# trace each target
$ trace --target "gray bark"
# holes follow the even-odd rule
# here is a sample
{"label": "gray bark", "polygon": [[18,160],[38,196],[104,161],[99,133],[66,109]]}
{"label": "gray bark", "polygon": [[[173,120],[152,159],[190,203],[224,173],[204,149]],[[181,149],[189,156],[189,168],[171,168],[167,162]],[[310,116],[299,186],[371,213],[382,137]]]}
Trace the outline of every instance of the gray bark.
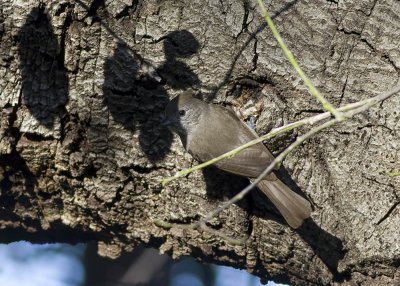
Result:
{"label": "gray bark", "polygon": [[[200,92],[205,100],[232,106],[241,111],[244,121],[256,121],[256,131],[261,135],[273,128],[322,111],[321,105],[311,97],[285,58],[259,14],[255,1],[130,1],[124,0],[20,1],[2,0],[0,6],[0,176],[1,183],[0,210],[1,242],[23,239],[38,242],[67,242],[98,241],[100,254],[116,258],[122,250],[131,250],[139,244],[155,248],[174,257],[189,255],[204,261],[242,268],[262,278],[298,285],[397,285],[400,278],[399,178],[390,178],[383,173],[400,169],[400,96],[396,96],[354,119],[315,136],[286,159],[280,174],[293,188],[309,198],[315,207],[311,218],[296,232],[289,228],[267,199],[256,191],[217,217],[210,225],[235,239],[249,235],[246,245],[231,245],[225,240],[208,233],[175,227],[168,230],[155,226],[155,220],[183,223],[195,222],[246,185],[246,180],[211,169],[194,173],[161,189],[158,180],[194,163],[184,151],[178,139],[158,124],[168,98],[190,87]],[[308,75],[328,100],[337,106],[367,98],[389,89],[398,82],[400,67],[400,2],[395,0],[373,1],[299,1],[268,1],[270,12],[280,32]],[[273,152],[279,152],[305,130],[298,130],[266,143]]]}

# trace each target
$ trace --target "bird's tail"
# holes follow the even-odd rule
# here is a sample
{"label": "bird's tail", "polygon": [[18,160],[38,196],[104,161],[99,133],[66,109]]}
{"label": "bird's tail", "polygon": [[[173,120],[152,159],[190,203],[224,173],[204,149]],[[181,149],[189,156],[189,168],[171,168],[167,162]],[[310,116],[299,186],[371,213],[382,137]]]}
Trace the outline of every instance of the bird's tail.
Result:
{"label": "bird's tail", "polygon": [[276,179],[277,180],[265,180],[261,181],[258,185],[259,189],[268,197],[277,208],[289,225],[293,228],[297,228],[301,226],[303,222],[306,218],[310,217],[311,211],[311,206],[309,201],[294,192],[280,180]]}

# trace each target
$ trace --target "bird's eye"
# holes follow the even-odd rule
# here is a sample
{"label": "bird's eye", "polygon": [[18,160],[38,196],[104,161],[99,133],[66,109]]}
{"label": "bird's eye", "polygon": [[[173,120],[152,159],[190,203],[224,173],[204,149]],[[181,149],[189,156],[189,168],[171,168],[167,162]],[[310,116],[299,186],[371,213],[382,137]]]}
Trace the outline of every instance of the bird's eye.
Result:
{"label": "bird's eye", "polygon": [[179,114],[180,116],[184,116],[186,113],[186,111],[184,110],[179,110]]}

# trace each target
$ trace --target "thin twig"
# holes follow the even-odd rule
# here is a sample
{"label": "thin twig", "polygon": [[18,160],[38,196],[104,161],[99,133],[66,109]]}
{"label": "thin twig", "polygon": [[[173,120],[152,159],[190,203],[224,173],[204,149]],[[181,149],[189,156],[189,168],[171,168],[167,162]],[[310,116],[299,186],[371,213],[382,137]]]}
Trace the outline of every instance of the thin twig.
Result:
{"label": "thin twig", "polygon": [[[244,243],[240,240],[236,241],[236,240],[218,232],[210,228],[206,225],[207,222],[218,214],[243,198],[248,193],[274,169],[278,165],[283,161],[286,156],[308,139],[314,135],[338,123],[351,119],[352,117],[385,100],[396,93],[400,92],[400,85],[391,90],[369,99],[368,99],[347,105],[338,109],[343,113],[345,110],[344,116],[340,119],[335,118],[324,123],[312,129],[305,134],[297,138],[295,142],[293,143],[274,159],[266,169],[250,184],[240,192],[222,205],[211,212],[206,216],[195,223],[191,224],[188,226],[178,224],[162,223],[158,222],[158,225],[165,228],[169,228],[173,226],[196,229],[200,228],[208,232],[219,236],[223,238],[227,241],[233,244],[239,244]],[[305,122],[309,124],[313,124],[328,117],[330,113],[323,113],[316,116],[298,121],[299,122]],[[389,176],[399,176],[400,172],[385,173]],[[287,125],[291,126],[295,123]]]}
{"label": "thin twig", "polygon": [[400,84],[389,91],[385,92],[382,93],[376,96],[363,101],[360,101],[364,103],[355,105],[354,106],[351,111],[347,112],[347,116],[353,116],[357,114],[361,113],[367,110],[371,107],[381,102],[382,102],[391,96],[395,94],[400,92]]}
{"label": "thin twig", "polygon": [[200,224],[196,223],[191,225],[195,226],[194,227],[198,226],[201,229],[216,236],[218,236],[222,238],[224,240],[233,245],[244,245],[248,238],[248,236],[246,236],[240,239],[236,239],[225,234],[225,233],[216,230],[207,226],[205,220],[201,220]]}
{"label": "thin twig", "polygon": [[[245,144],[208,161],[190,168],[177,172],[174,176],[167,178],[163,179],[161,182],[162,185],[166,185],[173,180],[186,175],[194,171],[204,168],[217,162],[224,159],[229,158],[234,156],[243,150],[250,147],[255,145],[261,142],[272,138],[278,135],[289,131],[302,126],[306,125],[311,126],[331,116],[330,112],[325,112],[308,118],[302,119],[293,123],[288,124],[284,126],[272,129],[269,133],[249,142]],[[342,112],[354,111],[351,114],[347,113],[348,115],[352,116],[366,110],[372,106],[384,100],[394,94],[400,92],[400,85],[389,91],[368,99],[346,105],[337,109]]]}
{"label": "thin twig", "polygon": [[338,119],[333,119],[311,130],[305,134],[297,138],[295,142],[293,143],[274,159],[266,169],[249,185],[229,200],[219,207],[215,209],[211,212],[205,217],[198,222],[200,223],[205,222],[209,220],[215,216],[222,211],[226,209],[231,205],[239,201],[249,192],[261,181],[278,165],[282,162],[285,157],[306,140],[315,134],[327,128],[332,126],[338,122]]}
{"label": "thin twig", "polygon": [[305,124],[301,119],[300,121],[290,124],[274,129],[269,133],[263,136],[251,141],[219,156],[212,159],[208,161],[195,166],[191,168],[185,169],[176,173],[173,177],[170,177],[162,180],[161,182],[162,186],[167,184],[173,180],[186,175],[192,172],[206,167],[210,165],[214,164],[223,159],[232,157],[236,155],[243,150],[248,148],[262,141],[267,140],[274,137],[278,135],[289,131],[293,129],[301,126]]}
{"label": "thin twig", "polygon": [[396,93],[400,92],[400,86],[397,87],[388,92],[382,94],[370,99],[366,100],[365,104],[360,106],[357,104],[358,107],[345,113],[342,119],[338,119],[336,118],[326,122],[325,123],[314,128],[305,134],[297,138],[295,142],[293,143],[274,159],[266,169],[249,185],[240,192],[225,203],[213,211],[205,217],[198,222],[200,223],[204,223],[211,219],[219,213],[240,200],[249,192],[260,182],[278,165],[282,162],[284,158],[305,141],[314,135],[336,124],[350,119],[354,116],[366,110],[376,104],[386,99]]}
{"label": "thin twig", "polygon": [[386,173],[385,174],[385,175],[391,177],[395,177],[400,176],[400,172],[388,172]]}
{"label": "thin twig", "polygon": [[333,105],[320,94],[318,90],[311,82],[307,76],[300,67],[297,61],[291,51],[287,47],[284,41],[280,35],[268,13],[266,8],[261,0],[257,0],[261,10],[261,13],[269,27],[273,35],[278,42],[284,54],[304,82],[310,92],[318,101],[322,103],[324,109],[328,111],[334,115],[338,119],[342,119],[342,114],[336,109],[335,109]]}
{"label": "thin twig", "polygon": [[206,221],[201,221],[194,223],[190,224],[186,224],[172,223],[165,221],[157,219],[152,222],[157,226],[162,228],[168,230],[175,227],[177,228],[184,229],[189,229],[193,230],[200,229],[204,231],[220,237],[229,243],[233,245],[242,245],[247,241],[248,237],[249,236],[246,236],[240,239],[238,239],[231,237],[220,231],[218,231],[206,225]]}

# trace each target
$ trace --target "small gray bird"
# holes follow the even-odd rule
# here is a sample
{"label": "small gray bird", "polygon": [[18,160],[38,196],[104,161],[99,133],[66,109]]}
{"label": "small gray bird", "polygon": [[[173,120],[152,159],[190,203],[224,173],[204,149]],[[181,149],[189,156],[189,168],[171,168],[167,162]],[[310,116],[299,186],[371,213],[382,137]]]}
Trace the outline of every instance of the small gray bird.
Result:
{"label": "small gray bird", "polygon": [[[199,161],[204,162],[223,154],[258,137],[258,135],[239,119],[233,111],[220,106],[206,103],[192,96],[191,92],[187,91],[169,101],[165,113],[165,124],[179,135],[185,149]],[[258,184],[259,189],[271,200],[292,228],[298,228],[311,213],[311,207],[308,201],[293,191],[276,177],[275,173],[270,173],[265,179]],[[261,143],[260,143],[242,151],[234,157],[219,161],[216,165],[219,169],[232,173],[254,179],[263,172],[274,158],[270,151]]]}

